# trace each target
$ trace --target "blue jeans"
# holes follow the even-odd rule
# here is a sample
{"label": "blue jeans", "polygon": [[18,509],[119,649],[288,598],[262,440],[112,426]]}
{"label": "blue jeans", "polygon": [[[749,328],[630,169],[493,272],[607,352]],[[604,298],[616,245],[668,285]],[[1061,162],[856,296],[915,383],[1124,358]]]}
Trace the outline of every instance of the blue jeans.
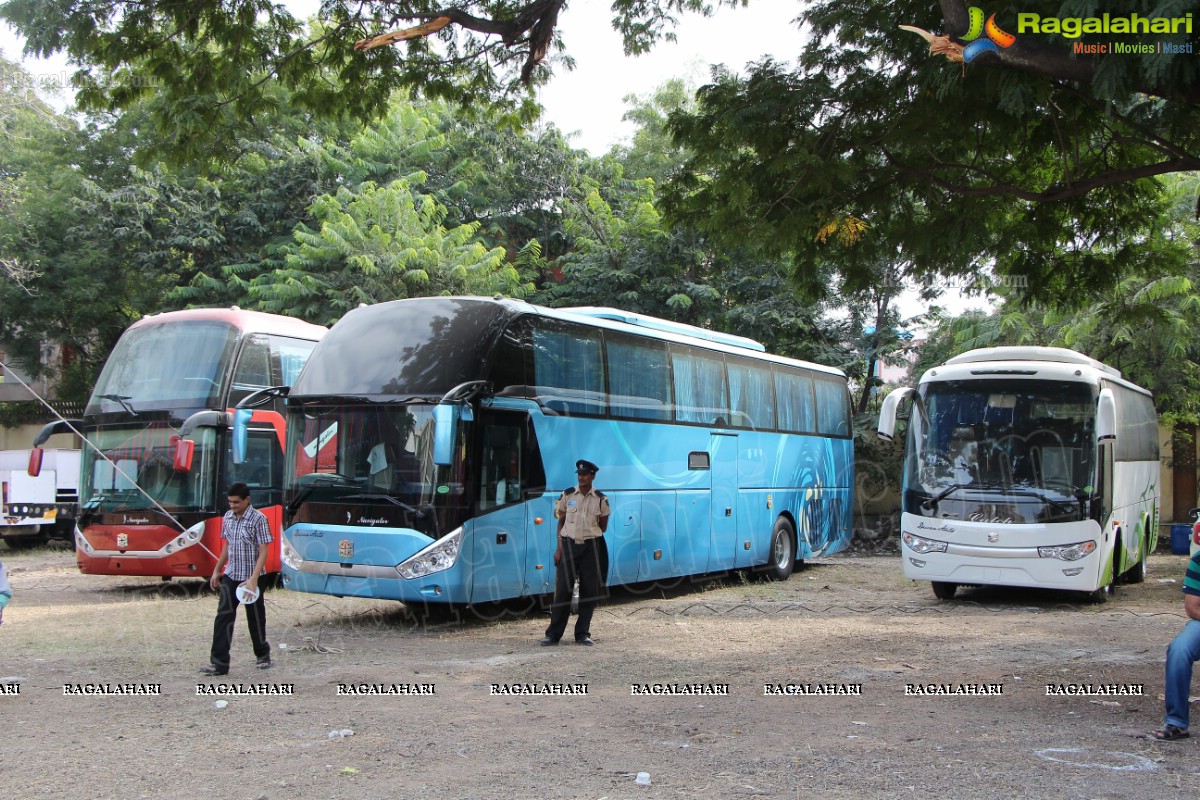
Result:
{"label": "blue jeans", "polygon": [[1165,723],[1185,729],[1189,727],[1189,699],[1194,663],[1200,659],[1200,621],[1190,620],[1167,648],[1166,665],[1165,702],[1166,710]]}

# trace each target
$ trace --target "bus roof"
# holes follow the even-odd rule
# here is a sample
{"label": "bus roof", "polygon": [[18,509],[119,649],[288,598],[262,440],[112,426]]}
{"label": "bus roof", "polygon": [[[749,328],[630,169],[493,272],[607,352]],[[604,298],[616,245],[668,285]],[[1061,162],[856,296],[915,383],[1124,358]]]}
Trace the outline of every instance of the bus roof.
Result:
{"label": "bus roof", "polygon": [[759,352],[766,352],[765,346],[758,342],[749,338],[707,329],[641,314],[607,307],[569,307],[560,310],[590,317],[615,320],[654,330],[675,333],[704,340],[752,350]]}
{"label": "bus roof", "polygon": [[1120,371],[1088,356],[1066,348],[1056,347],[1012,346],[1003,346],[970,350],[947,360],[946,365],[965,363],[1000,361],[1041,361],[1083,365],[1118,378],[1122,377]]}
{"label": "bus roof", "polygon": [[1041,379],[1084,381],[1098,386],[1103,379],[1146,395],[1153,395],[1150,391],[1124,378],[1120,371],[1095,359],[1067,348],[1024,346],[1006,346],[971,350],[949,359],[943,364],[926,371],[918,382],[922,384],[933,381],[961,380],[976,377],[992,378],[1009,377],[1025,377]]}
{"label": "bus roof", "polygon": [[145,316],[133,324],[130,329],[150,325],[192,321],[221,321],[231,324],[244,333],[265,333],[310,340],[320,340],[328,330],[324,327],[290,317],[231,307],[227,308],[204,308],[162,312]]}
{"label": "bus roof", "polygon": [[767,353],[761,343],[748,338],[702,328],[638,313],[603,307],[570,307],[557,309],[530,304],[523,301],[503,301],[523,308],[526,313],[569,321],[712,349],[727,353],[796,366],[843,378],[845,372],[834,367]]}
{"label": "bus roof", "polygon": [[290,398],[405,396],[443,395],[449,388],[480,378],[493,349],[492,345],[510,323],[521,317],[541,317],[699,347],[736,356],[797,367],[844,381],[844,373],[835,368],[791,359],[684,333],[682,327],[664,320],[662,327],[680,330],[666,330],[646,324],[655,319],[637,314],[638,324],[612,318],[611,310],[551,309],[516,299],[454,296],[442,296],[396,300],[353,309],[341,318],[317,347],[291,390]]}

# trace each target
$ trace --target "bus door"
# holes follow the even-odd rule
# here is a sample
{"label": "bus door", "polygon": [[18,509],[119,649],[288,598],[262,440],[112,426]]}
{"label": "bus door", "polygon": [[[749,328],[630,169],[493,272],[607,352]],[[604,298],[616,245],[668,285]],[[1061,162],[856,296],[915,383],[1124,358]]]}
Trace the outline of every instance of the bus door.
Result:
{"label": "bus door", "polygon": [[753,555],[752,551],[744,549],[738,536],[737,513],[738,476],[737,465],[737,434],[729,431],[712,431],[710,443],[711,463],[710,473],[711,487],[711,530],[712,542],[708,570],[714,571],[749,565]]}
{"label": "bus door", "polygon": [[524,593],[526,557],[529,535],[526,527],[531,527],[530,504],[525,501],[526,480],[522,473],[527,467],[523,456],[527,426],[525,413],[481,409],[477,428],[481,444],[478,469],[479,481],[476,502],[476,516],[471,524],[470,545],[463,553],[471,579],[470,602],[479,603],[520,596]]}

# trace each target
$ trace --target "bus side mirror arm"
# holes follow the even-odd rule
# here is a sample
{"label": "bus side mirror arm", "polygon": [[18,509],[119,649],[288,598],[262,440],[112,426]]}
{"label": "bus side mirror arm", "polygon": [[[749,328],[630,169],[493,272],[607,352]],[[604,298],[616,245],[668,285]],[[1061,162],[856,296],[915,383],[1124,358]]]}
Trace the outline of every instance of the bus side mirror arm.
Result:
{"label": "bus side mirror arm", "polygon": [[1100,391],[1097,413],[1096,434],[1098,442],[1115,441],[1117,437],[1116,424],[1116,409],[1115,396],[1111,389],[1106,388]]}
{"label": "bus side mirror arm", "polygon": [[173,460],[173,468],[175,472],[186,473],[191,470],[194,453],[194,441],[187,438],[195,431],[200,428],[228,428],[232,423],[232,416],[229,412],[213,410],[203,410],[195,413],[188,417],[180,428],[177,436],[172,437],[175,442],[175,452]]}
{"label": "bus side mirror arm", "polygon": [[77,433],[78,429],[83,425],[82,420],[72,419],[62,419],[46,424],[38,433],[32,445],[33,448],[40,448],[52,435],[63,433]]}
{"label": "bus side mirror arm", "polygon": [[898,409],[900,402],[914,397],[915,393],[914,388],[897,388],[887,395],[882,405],[877,426],[877,434],[880,438],[891,441],[894,437],[895,427]]}
{"label": "bus side mirror arm", "polygon": [[214,428],[226,428],[232,425],[232,416],[229,412],[213,410],[206,410],[197,412],[188,417],[179,430],[179,437],[184,438],[191,435],[196,430],[203,427]]}
{"label": "bus side mirror arm", "polygon": [[285,398],[289,395],[291,386],[281,385],[279,386],[267,387],[250,393],[237,404],[236,408],[241,409],[253,409],[267,404],[277,398]]}

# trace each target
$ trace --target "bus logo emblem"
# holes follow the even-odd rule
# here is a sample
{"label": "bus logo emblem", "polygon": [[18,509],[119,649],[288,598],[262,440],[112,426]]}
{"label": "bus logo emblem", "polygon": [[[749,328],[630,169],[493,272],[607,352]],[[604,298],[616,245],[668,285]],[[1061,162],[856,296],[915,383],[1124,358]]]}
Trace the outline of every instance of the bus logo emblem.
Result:
{"label": "bus logo emblem", "polygon": [[988,543],[997,543],[999,538],[998,532],[989,532],[988,537]]}
{"label": "bus logo emblem", "polygon": [[354,546],[352,541],[348,540],[341,540],[339,543],[339,555],[344,558],[349,558],[353,556]]}
{"label": "bus logo emblem", "polygon": [[127,548],[129,542],[127,533],[118,533],[116,536],[116,544],[118,548]]}

